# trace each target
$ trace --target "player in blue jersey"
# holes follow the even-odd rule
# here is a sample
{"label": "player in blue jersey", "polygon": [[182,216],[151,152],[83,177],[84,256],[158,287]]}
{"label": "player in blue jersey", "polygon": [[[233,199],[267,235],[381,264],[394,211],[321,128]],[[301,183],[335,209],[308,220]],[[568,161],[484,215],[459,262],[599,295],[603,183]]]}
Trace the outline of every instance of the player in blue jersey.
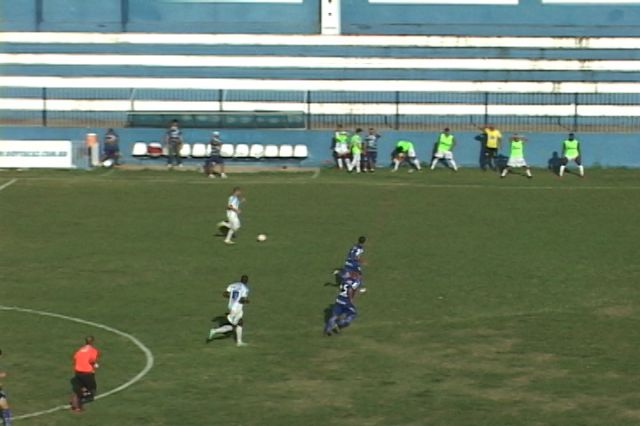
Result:
{"label": "player in blue jersey", "polygon": [[340,329],[344,328],[350,325],[357,316],[357,311],[353,301],[356,291],[360,284],[357,273],[350,273],[347,278],[342,281],[339,291],[329,317],[325,325],[324,332],[328,337],[335,333],[339,333]]}
{"label": "player in blue jersey", "polygon": [[[0,382],[0,416],[2,420],[4,426],[11,426],[12,422],[12,416],[6,394],[3,390],[1,380]],[[0,370],[0,379],[6,377],[6,372]],[[2,354],[2,350],[0,350],[0,357]]]}
{"label": "player in blue jersey", "polygon": [[363,261],[362,256],[364,252],[364,244],[366,241],[366,236],[360,236],[357,243],[352,246],[347,254],[344,266],[346,270],[354,270],[361,273],[361,266]]}

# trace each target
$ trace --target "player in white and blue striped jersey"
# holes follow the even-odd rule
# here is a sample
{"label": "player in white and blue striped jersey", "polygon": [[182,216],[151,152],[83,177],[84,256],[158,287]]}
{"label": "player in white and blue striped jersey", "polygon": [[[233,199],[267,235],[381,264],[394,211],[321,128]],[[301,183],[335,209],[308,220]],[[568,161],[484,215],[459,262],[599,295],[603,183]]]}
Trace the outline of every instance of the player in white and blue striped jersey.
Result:
{"label": "player in white and blue striped jersey", "polygon": [[339,333],[340,329],[347,327],[354,321],[357,316],[357,310],[353,302],[355,296],[355,292],[360,284],[357,272],[352,272],[344,279],[340,285],[339,291],[335,301],[330,315],[325,325],[324,332],[328,337],[335,333]]}
{"label": "player in white and blue striped jersey", "polygon": [[227,206],[227,221],[221,224],[228,228],[226,237],[224,241],[227,244],[235,244],[232,240],[233,237],[237,232],[241,226],[239,217],[240,211],[240,203],[245,200],[241,196],[241,190],[239,187],[235,187],[228,199]]}

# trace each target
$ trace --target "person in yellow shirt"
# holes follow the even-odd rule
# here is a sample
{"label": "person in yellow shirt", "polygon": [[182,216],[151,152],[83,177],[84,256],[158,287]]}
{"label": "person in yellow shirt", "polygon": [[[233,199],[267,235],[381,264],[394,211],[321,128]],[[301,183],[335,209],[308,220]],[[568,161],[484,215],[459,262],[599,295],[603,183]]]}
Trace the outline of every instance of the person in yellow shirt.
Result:
{"label": "person in yellow shirt", "polygon": [[482,129],[484,133],[485,138],[483,150],[483,156],[484,160],[482,169],[485,169],[487,165],[493,170],[497,170],[496,157],[501,145],[501,141],[502,135],[500,131],[492,124],[488,124]]}

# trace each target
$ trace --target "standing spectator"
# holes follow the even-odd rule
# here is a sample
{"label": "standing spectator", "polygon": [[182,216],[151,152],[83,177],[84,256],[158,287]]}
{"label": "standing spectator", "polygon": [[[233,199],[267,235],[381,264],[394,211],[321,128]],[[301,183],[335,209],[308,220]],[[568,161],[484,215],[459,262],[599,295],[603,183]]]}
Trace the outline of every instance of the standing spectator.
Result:
{"label": "standing spectator", "polygon": [[493,171],[497,170],[496,157],[500,148],[502,135],[500,131],[492,124],[489,124],[482,129],[485,134],[485,143],[483,149],[484,162],[482,167],[485,171],[487,164]]}
{"label": "standing spectator", "polygon": [[334,158],[336,162],[337,167],[342,170],[347,164],[349,152],[349,133],[343,129],[342,124],[337,124],[332,141],[332,149]]}
{"label": "standing spectator", "polygon": [[563,142],[562,149],[563,154],[562,155],[559,172],[559,176],[562,177],[567,165],[570,161],[574,161],[578,166],[580,176],[584,178],[584,167],[581,160],[581,149],[579,141],[575,137],[575,133],[569,133],[568,138]]}
{"label": "standing spectator", "polygon": [[363,147],[362,138],[359,133],[363,132],[361,128],[357,128],[354,133],[351,137],[349,143],[349,148],[351,152],[351,161],[347,160],[347,167],[349,172],[351,172],[355,169],[357,173],[361,173],[361,160]]}
{"label": "standing spectator", "polygon": [[[12,416],[11,412],[6,393],[4,392],[1,381],[0,383],[0,412],[1,418],[3,422],[3,426],[11,426],[12,422]],[[6,372],[0,369],[0,379],[6,378]],[[0,357],[2,354],[2,350],[0,350]]]}
{"label": "standing spectator", "polygon": [[504,169],[501,174],[501,178],[504,178],[510,172],[511,168],[516,168],[525,167],[526,176],[529,178],[533,178],[529,167],[524,158],[524,146],[526,139],[522,136],[518,134],[513,134],[510,139],[510,153],[507,165]]}
{"label": "standing spectator", "polygon": [[377,157],[378,141],[381,137],[374,128],[369,128],[367,136],[365,138],[365,143],[364,147],[365,159],[364,168],[363,170],[371,172],[375,172]]}
{"label": "standing spectator", "polygon": [[[396,172],[400,164],[404,161],[408,161],[411,166],[415,167],[415,169],[419,171],[421,170],[421,166],[416,154],[413,142],[406,140],[399,140],[393,153],[393,167],[392,172]],[[408,171],[413,173],[413,167]]]}
{"label": "standing spectator", "polygon": [[82,411],[82,407],[85,402],[93,401],[96,394],[97,388],[95,377],[95,370],[98,366],[99,351],[93,345],[95,339],[92,335],[85,338],[85,345],[81,347],[74,353],[73,358],[74,377],[71,380],[72,389],[71,402],[71,409],[74,411]]}
{"label": "standing spectator", "polygon": [[180,152],[183,142],[182,132],[179,127],[179,123],[177,120],[173,120],[168,130],[165,135],[165,142],[168,149],[168,160],[167,167],[172,169],[174,161],[178,167],[182,167],[182,160],[180,156]]}
{"label": "standing spectator", "polygon": [[110,167],[114,165],[119,165],[120,153],[119,142],[119,138],[118,134],[113,130],[115,129],[109,128],[105,134],[104,139],[103,156],[101,161],[105,167]]}
{"label": "standing spectator", "polygon": [[431,170],[434,170],[437,164],[441,160],[445,160],[451,168],[455,171],[457,171],[457,166],[453,157],[452,150],[456,143],[454,135],[450,133],[450,128],[445,128],[443,132],[438,136],[436,143],[436,150],[431,166]]}
{"label": "standing spectator", "polygon": [[221,155],[222,140],[221,140],[219,131],[214,131],[211,138],[210,143],[210,155],[205,162],[204,169],[209,178],[215,178],[215,173],[214,166],[218,165],[220,169],[220,178],[226,178],[224,161]]}

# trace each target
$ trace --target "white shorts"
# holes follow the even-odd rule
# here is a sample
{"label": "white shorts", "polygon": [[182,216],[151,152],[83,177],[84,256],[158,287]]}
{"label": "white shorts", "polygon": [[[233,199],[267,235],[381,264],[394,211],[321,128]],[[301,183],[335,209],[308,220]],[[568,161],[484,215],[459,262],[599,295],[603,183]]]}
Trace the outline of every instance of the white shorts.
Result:
{"label": "white shorts", "polygon": [[578,155],[576,156],[568,156],[564,157],[566,158],[568,162],[573,161],[574,161],[580,156]]}
{"label": "white shorts", "polygon": [[409,149],[407,153],[407,156],[411,159],[417,158],[416,157],[416,153],[414,149]]}
{"label": "white shorts", "polygon": [[240,221],[238,215],[235,211],[231,210],[227,210],[227,215],[228,223],[230,224],[230,228],[234,231],[237,231],[240,227],[241,226]]}
{"label": "white shorts", "polygon": [[227,315],[227,319],[232,326],[237,326],[240,321],[243,317],[243,309],[242,304],[239,304],[239,306],[231,310],[231,312]]}
{"label": "white shorts", "polygon": [[436,152],[434,156],[435,158],[442,159],[452,160],[453,158],[452,152],[450,151],[439,151],[441,152]]}
{"label": "white shorts", "polygon": [[336,147],[334,150],[337,156],[345,156],[349,154],[349,152],[348,148]]}
{"label": "white shorts", "polygon": [[509,157],[509,159],[507,165],[508,167],[512,167],[516,168],[521,167],[527,167],[527,164],[524,158],[525,157]]}

